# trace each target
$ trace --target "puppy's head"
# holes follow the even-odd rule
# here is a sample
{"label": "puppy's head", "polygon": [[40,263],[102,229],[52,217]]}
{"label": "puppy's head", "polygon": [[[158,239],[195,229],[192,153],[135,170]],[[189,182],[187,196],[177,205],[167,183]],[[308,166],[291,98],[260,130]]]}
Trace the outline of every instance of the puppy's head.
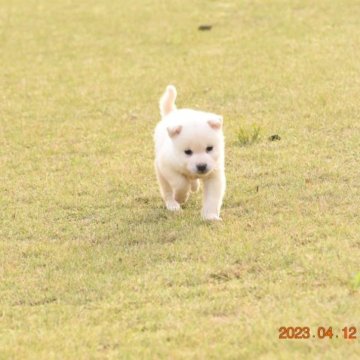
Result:
{"label": "puppy's head", "polygon": [[193,177],[205,177],[217,168],[223,157],[224,145],[222,129],[223,117],[215,114],[193,111],[189,113],[185,113],[172,125],[167,128],[170,137],[172,141],[175,154],[175,158],[182,171],[187,175]]}

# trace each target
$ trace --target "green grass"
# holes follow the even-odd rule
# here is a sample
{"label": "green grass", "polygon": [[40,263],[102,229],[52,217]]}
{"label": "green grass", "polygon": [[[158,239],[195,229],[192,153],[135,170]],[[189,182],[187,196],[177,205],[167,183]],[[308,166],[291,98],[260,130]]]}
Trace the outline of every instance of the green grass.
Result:
{"label": "green grass", "polygon": [[[0,0],[0,359],[333,359],[354,359],[360,356],[359,258],[360,150],[359,58],[360,6],[356,0],[234,1],[77,0]],[[152,131],[158,119],[158,99],[169,82],[178,87],[178,105],[208,110],[224,115],[228,187],[220,224],[207,224],[200,220],[201,194],[194,196],[180,215],[166,213],[160,198],[153,169]],[[359,328],[356,342],[340,339],[278,340],[279,326],[332,326],[335,332],[351,324]],[[254,124],[264,130],[262,139],[245,147],[239,146],[238,130]],[[212,31],[197,31],[200,24],[213,24]],[[280,134],[281,141],[267,141],[272,134]]]}
{"label": "green grass", "polygon": [[261,132],[261,128],[258,126],[254,125],[250,128],[246,128],[242,127],[238,130],[237,134],[238,140],[239,145],[244,146],[253,144],[258,141],[259,141]]}

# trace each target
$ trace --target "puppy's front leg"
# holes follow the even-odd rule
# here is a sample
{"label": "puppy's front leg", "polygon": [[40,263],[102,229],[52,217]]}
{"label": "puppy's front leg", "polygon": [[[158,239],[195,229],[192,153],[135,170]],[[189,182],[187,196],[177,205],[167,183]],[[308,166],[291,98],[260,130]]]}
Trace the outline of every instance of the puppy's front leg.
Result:
{"label": "puppy's front leg", "polygon": [[179,211],[180,209],[180,204],[174,199],[173,190],[171,186],[161,172],[157,164],[155,164],[156,173],[158,181],[160,188],[160,192],[163,199],[165,203],[167,209],[171,211]]}
{"label": "puppy's front leg", "polygon": [[177,202],[181,204],[185,203],[187,200],[189,195],[190,189],[190,184],[188,180],[181,175],[180,175],[175,178],[172,179],[173,181],[171,185],[174,191],[174,197]]}
{"label": "puppy's front leg", "polygon": [[202,213],[202,217],[206,220],[221,220],[220,215],[220,210],[225,190],[226,184],[225,176],[223,170],[215,174],[211,177],[204,180],[204,196]]}
{"label": "puppy's front leg", "polygon": [[181,175],[169,170],[163,175],[158,170],[158,175],[160,184],[164,185],[162,190],[163,196],[167,209],[171,211],[175,211],[180,210],[180,204],[185,202],[187,200],[190,188],[190,185],[187,179]]}

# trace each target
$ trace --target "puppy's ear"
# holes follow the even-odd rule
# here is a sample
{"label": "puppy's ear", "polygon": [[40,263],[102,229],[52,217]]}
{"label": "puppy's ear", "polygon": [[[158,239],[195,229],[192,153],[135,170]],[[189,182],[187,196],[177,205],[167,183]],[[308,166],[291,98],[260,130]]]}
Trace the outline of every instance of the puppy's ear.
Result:
{"label": "puppy's ear", "polygon": [[174,136],[179,135],[182,129],[182,126],[178,125],[179,126],[172,126],[167,128],[168,133],[171,138],[176,137]]}
{"label": "puppy's ear", "polygon": [[214,130],[218,130],[221,129],[223,121],[223,117],[219,115],[217,115],[217,116],[207,121],[211,128],[213,128]]}

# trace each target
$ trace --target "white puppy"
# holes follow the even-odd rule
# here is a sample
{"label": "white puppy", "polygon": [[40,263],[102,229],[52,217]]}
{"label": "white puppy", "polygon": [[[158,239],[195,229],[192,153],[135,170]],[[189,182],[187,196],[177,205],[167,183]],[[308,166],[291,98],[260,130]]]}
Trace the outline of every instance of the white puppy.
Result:
{"label": "white puppy", "polygon": [[177,93],[174,86],[169,85],[160,100],[160,111],[162,118],[155,130],[155,150],[156,154],[155,167],[162,197],[168,210],[175,211],[180,210],[180,204],[187,201],[190,191],[196,192],[199,187],[199,178],[204,184],[204,195],[202,217],[207,220],[221,220],[220,212],[226,184],[224,168],[224,139],[222,129],[223,117],[216,114],[188,109],[176,109],[175,102]]}

